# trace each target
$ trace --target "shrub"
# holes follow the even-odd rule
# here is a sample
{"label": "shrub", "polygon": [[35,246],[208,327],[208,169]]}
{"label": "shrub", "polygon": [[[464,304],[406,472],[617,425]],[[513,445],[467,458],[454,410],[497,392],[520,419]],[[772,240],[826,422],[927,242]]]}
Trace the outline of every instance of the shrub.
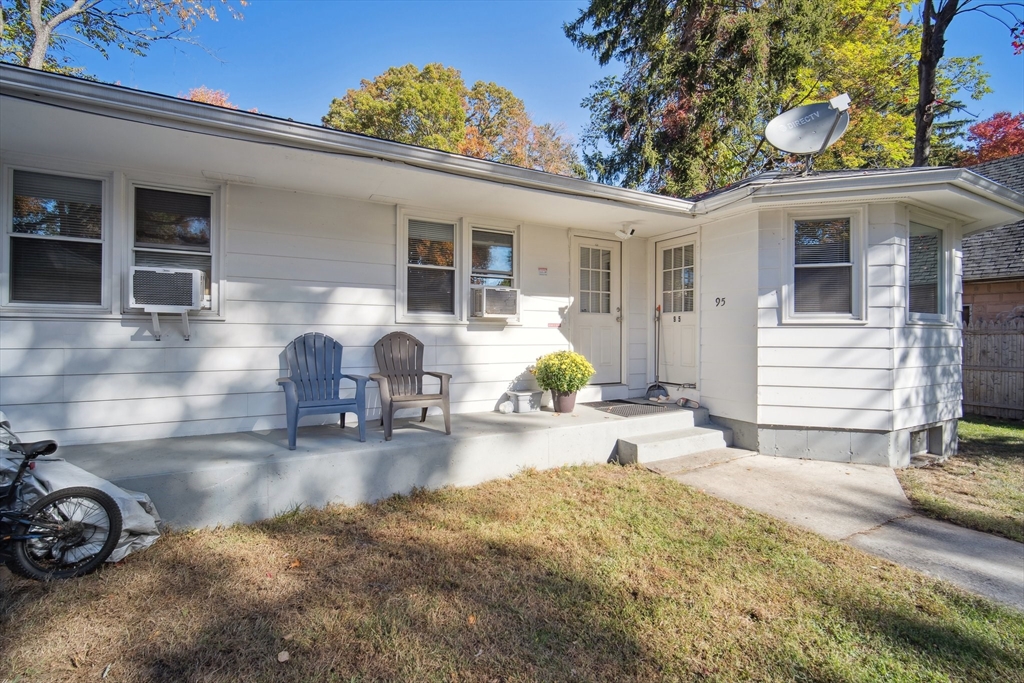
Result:
{"label": "shrub", "polygon": [[537,360],[535,372],[538,384],[542,389],[551,390],[566,394],[575,392],[584,387],[591,377],[595,374],[595,370],[583,355],[570,351],[557,351],[541,357]]}

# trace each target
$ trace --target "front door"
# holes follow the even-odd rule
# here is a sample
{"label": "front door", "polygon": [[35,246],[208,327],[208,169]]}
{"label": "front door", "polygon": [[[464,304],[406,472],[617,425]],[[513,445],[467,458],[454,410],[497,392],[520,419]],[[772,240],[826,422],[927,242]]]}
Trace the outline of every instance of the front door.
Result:
{"label": "front door", "polygon": [[659,379],[674,384],[695,384],[697,380],[696,346],[698,337],[697,258],[697,246],[695,237],[691,236],[658,243],[657,249],[657,262],[659,269],[657,301],[661,306],[661,322],[659,372]]}
{"label": "front door", "polygon": [[572,242],[572,263],[573,281],[571,294],[573,298],[571,318],[573,347],[576,351],[585,355],[597,372],[591,380],[591,384],[616,383],[621,382],[621,325],[622,321],[620,275],[620,242],[580,237],[573,237]]}

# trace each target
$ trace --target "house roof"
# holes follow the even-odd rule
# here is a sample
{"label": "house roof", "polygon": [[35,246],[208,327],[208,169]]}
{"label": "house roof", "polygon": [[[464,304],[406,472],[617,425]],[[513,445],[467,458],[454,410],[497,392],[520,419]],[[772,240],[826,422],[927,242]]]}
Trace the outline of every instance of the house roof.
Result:
{"label": "house roof", "polygon": [[[1024,277],[1024,220],[982,232],[964,239],[962,246],[963,252],[963,280],[968,281],[998,279],[1008,279]],[[1024,192],[1024,154],[1021,154],[975,165],[970,170],[1018,192]]]}
{"label": "house roof", "polygon": [[962,219],[968,232],[998,225],[1019,216],[1024,197],[965,169],[914,169],[831,172],[804,177],[774,173],[762,174],[692,200],[678,199],[457,155],[294,121],[213,106],[164,95],[0,64],[0,145],[8,153],[78,160],[102,167],[123,167],[194,178],[197,168],[212,182],[256,185],[464,215],[582,229],[610,234],[630,223],[639,238],[667,234],[710,215],[713,219],[735,210],[749,210],[751,204],[787,206],[826,201],[903,201],[945,211]]}

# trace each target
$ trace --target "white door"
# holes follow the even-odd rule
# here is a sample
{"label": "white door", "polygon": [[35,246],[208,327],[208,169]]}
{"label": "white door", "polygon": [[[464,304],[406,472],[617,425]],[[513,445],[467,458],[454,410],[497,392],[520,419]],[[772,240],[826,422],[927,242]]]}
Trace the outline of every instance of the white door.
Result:
{"label": "white door", "polygon": [[573,283],[571,289],[573,300],[571,316],[573,346],[576,351],[585,355],[597,372],[591,380],[591,384],[616,383],[621,382],[621,321],[620,242],[579,237],[573,237],[572,242],[572,261]]}
{"label": "white door", "polygon": [[656,301],[661,305],[661,319],[659,379],[674,384],[695,384],[697,380],[696,348],[698,337],[697,248],[695,237],[691,236],[658,243],[657,250],[657,261],[659,272]]}

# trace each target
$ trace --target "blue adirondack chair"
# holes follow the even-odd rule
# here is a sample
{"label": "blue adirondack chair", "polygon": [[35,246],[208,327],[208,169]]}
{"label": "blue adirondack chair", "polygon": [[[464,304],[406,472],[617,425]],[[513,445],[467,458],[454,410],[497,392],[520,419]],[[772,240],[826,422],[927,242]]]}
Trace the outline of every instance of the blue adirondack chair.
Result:
{"label": "blue adirondack chair", "polygon": [[[332,338],[320,333],[308,333],[293,340],[283,352],[290,376],[277,379],[285,394],[289,449],[295,450],[298,421],[303,416],[338,412],[340,416],[340,426],[344,429],[346,413],[351,412],[357,416],[360,442],[366,442],[366,405],[365,390],[368,377],[341,373],[343,346]],[[339,398],[342,378],[356,383],[356,392],[354,398]]]}

